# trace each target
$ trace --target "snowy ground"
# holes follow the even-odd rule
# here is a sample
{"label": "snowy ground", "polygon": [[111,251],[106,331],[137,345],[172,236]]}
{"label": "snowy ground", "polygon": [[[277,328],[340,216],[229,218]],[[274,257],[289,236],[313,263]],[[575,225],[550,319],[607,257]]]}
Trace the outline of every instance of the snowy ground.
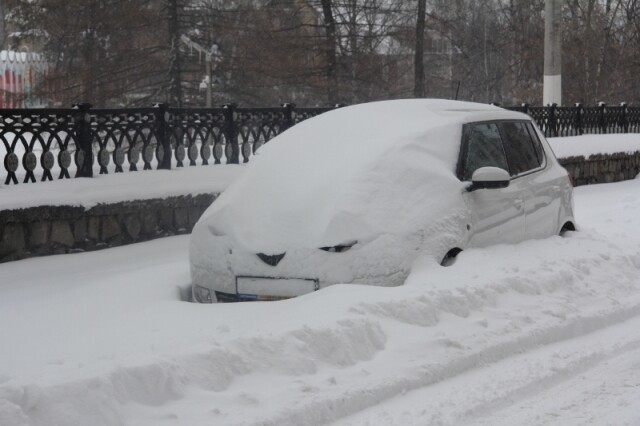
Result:
{"label": "snowy ground", "polygon": [[97,175],[92,178],[79,178],[13,185],[0,185],[0,208],[5,209],[24,208],[45,205],[55,206],[64,205],[79,205],[90,208],[99,203],[113,203],[125,201],[184,195],[194,195],[221,192],[243,172],[245,165],[209,165],[178,168],[170,170],[152,170],[103,175]]}
{"label": "snowy ground", "polygon": [[215,305],[197,305],[180,301],[182,289],[189,288],[186,235],[104,251],[24,260],[0,265],[0,425],[198,425],[381,425],[527,425],[640,424],[640,215],[640,179],[620,183],[577,188],[576,209],[580,232],[561,237],[463,252],[453,266],[446,269],[426,259],[416,264],[405,286],[394,288],[340,285],[301,298],[279,302]]}
{"label": "snowy ground", "polygon": [[640,152],[640,134],[634,133],[628,134],[610,134],[604,135],[600,134],[550,138],[548,140],[552,147],[557,158],[565,158],[575,156],[583,156],[587,158],[593,155],[602,154],[629,153]]}

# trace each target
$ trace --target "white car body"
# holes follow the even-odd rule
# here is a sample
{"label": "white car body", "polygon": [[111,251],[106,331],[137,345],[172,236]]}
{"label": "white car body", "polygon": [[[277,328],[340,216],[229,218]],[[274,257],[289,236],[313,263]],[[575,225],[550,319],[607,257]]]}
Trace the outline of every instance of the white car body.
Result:
{"label": "white car body", "polygon": [[402,285],[415,259],[427,255],[440,262],[465,249],[499,243],[514,243],[531,238],[543,238],[574,228],[572,186],[566,171],[560,166],[544,136],[527,115],[487,105],[453,101],[416,99],[363,104],[334,110],[298,124],[261,147],[243,175],[218,198],[197,223],[191,236],[190,259],[194,301],[203,302],[222,300],[268,300],[297,296],[338,283],[357,283],[385,286]]}

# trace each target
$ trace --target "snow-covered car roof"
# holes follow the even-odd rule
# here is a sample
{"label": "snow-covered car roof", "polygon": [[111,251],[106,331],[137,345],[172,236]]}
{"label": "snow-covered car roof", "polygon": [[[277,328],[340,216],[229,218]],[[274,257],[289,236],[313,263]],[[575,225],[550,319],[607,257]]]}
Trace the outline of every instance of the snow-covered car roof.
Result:
{"label": "snow-covered car roof", "polygon": [[457,205],[462,184],[455,176],[462,123],[495,119],[528,118],[523,114],[507,111],[494,106],[458,101],[412,99],[369,103],[337,109],[300,123],[275,138],[259,149],[242,177],[227,189],[203,216],[200,223],[209,227],[213,234],[228,236],[247,249],[255,252],[274,253],[284,252],[291,247],[318,247],[338,245],[349,240],[363,240],[387,232],[413,232],[430,216],[447,213],[463,207]]}

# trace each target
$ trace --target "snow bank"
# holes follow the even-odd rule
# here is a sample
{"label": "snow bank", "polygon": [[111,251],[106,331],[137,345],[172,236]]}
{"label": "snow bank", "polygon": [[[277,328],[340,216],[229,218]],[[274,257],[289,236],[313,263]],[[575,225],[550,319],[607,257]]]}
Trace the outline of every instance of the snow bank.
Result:
{"label": "snow bank", "polygon": [[0,185],[0,208],[5,209],[14,209],[48,205],[52,206],[67,205],[77,205],[90,208],[99,203],[112,203],[124,201],[221,192],[225,190],[227,186],[241,175],[245,167],[241,165],[210,165],[179,168],[171,170],[150,170],[103,175],[96,175],[92,178],[76,178],[46,182],[14,185]]}
{"label": "snow bank", "polygon": [[578,156],[583,156],[587,158],[592,155],[603,154],[628,153],[640,152],[640,134],[635,134],[609,134],[587,135],[565,137],[547,138],[550,143],[557,158],[564,158]]}
{"label": "snow bank", "polygon": [[[101,252],[36,259],[0,265],[0,424],[150,424],[219,424],[314,425],[342,419],[414,390],[440,385],[441,403],[413,423],[468,424],[479,413],[512,398],[511,387],[521,393],[585,368],[616,349],[640,347],[640,284],[637,278],[640,268],[640,217],[640,180],[576,189],[576,210],[582,231],[568,236],[462,252],[453,267],[444,268],[427,259],[416,263],[406,285],[395,289],[342,284],[301,298],[281,302],[225,305],[196,305],[179,301],[180,289],[188,286],[187,237],[176,237]],[[489,364],[508,365],[520,382],[507,382],[508,375],[497,376],[505,386],[481,385],[472,374]],[[562,343],[566,348],[539,365],[518,355]],[[621,333],[604,333],[606,327],[621,325],[626,320],[634,322]],[[589,345],[570,341],[578,336],[590,337]],[[456,388],[456,378],[468,374],[468,382]]]}

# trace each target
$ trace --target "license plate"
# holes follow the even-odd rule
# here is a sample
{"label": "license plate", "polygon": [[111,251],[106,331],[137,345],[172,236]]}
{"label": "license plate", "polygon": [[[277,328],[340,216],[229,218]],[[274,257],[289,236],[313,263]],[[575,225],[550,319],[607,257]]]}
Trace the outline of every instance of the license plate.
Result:
{"label": "license plate", "polygon": [[300,279],[278,278],[237,276],[236,280],[237,292],[240,297],[256,300],[275,300],[296,297],[316,291],[319,287],[318,280],[312,279]]}

